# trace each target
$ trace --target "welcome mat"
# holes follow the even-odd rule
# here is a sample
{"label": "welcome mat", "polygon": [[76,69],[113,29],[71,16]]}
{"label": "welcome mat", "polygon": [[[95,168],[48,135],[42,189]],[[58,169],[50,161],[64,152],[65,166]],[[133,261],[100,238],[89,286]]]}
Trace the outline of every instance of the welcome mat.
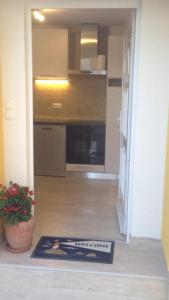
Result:
{"label": "welcome mat", "polygon": [[70,238],[42,236],[39,241],[31,256],[33,258],[55,259],[68,260],[83,261],[88,262],[107,263],[111,264],[113,261],[114,246],[114,242],[110,241],[91,240],[87,239]]}

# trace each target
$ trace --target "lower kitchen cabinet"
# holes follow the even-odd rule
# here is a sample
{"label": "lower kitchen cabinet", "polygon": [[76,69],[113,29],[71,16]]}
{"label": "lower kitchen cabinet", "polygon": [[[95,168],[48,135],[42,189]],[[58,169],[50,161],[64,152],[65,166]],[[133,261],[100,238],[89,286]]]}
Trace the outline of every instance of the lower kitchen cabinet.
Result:
{"label": "lower kitchen cabinet", "polygon": [[34,127],[34,175],[57,176],[66,176],[66,126],[62,125],[49,125],[35,124]]}

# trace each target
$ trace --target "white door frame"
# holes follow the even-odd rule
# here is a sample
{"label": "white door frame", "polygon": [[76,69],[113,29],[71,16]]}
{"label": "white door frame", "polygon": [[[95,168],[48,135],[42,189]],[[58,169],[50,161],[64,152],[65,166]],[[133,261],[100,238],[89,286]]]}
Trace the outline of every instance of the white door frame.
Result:
{"label": "white door frame", "polygon": [[128,129],[127,130],[127,134],[126,138],[127,140],[126,161],[125,165],[126,169],[125,174],[125,188],[124,195],[123,195],[125,203],[123,209],[120,204],[120,200],[119,198],[116,205],[118,218],[119,220],[120,230],[122,233],[127,235],[127,239],[129,242],[129,235],[130,231],[129,222],[131,218],[129,218],[129,213],[131,208],[130,206],[131,202],[129,199],[130,194],[129,193],[130,183],[131,175],[130,177],[131,165],[131,155],[132,139],[131,141],[133,114],[133,90],[134,76],[135,60],[135,56],[136,28],[136,21],[137,15],[136,17],[137,10],[135,14],[134,12],[130,21],[129,19],[129,23],[127,26],[127,31],[130,30],[132,35],[131,38],[130,62],[130,69],[129,90],[129,95],[128,97],[129,101],[127,107],[127,115],[128,120],[126,125]]}
{"label": "white door frame", "polygon": [[138,51],[139,45],[139,35],[140,23],[141,9],[139,0],[107,0],[98,2],[97,0],[87,0],[80,4],[78,0],[72,0],[71,3],[67,0],[58,1],[56,0],[44,0],[40,1],[36,0],[34,1],[30,1],[25,7],[25,34],[26,62],[26,85],[27,107],[27,152],[28,172],[27,176],[28,180],[28,184],[32,187],[34,187],[34,172],[33,149],[33,86],[32,79],[33,75],[32,68],[32,42],[31,11],[32,9],[51,8],[78,9],[89,8],[97,8],[104,9],[108,8],[113,9],[117,8],[122,9],[128,9],[126,8],[136,9],[136,26],[135,39],[134,60],[133,81],[132,100],[131,122],[130,141],[131,145],[130,150],[130,160],[129,179],[128,202],[127,232],[126,239],[128,243],[130,241],[131,225],[131,220],[133,185],[133,175],[134,159],[135,139],[136,135],[135,128],[135,113],[137,104],[135,100],[136,99],[137,87]]}

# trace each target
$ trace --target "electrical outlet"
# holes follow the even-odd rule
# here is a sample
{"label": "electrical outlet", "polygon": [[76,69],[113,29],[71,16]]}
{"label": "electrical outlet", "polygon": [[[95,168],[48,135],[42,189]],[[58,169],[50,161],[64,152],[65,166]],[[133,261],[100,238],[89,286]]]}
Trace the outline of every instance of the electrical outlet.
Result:
{"label": "electrical outlet", "polygon": [[62,109],[63,107],[63,103],[57,102],[53,102],[52,105],[53,109]]}

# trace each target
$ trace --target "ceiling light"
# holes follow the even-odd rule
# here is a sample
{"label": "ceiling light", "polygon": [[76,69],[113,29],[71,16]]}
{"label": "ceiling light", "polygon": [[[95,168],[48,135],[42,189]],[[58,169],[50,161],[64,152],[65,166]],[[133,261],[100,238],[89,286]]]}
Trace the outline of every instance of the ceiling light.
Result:
{"label": "ceiling light", "polygon": [[39,10],[34,10],[33,13],[35,19],[41,22],[43,22],[45,20],[45,16],[41,14]]}
{"label": "ceiling light", "polygon": [[44,12],[51,13],[62,11],[60,10],[62,9],[55,9],[45,8],[41,10]]}

